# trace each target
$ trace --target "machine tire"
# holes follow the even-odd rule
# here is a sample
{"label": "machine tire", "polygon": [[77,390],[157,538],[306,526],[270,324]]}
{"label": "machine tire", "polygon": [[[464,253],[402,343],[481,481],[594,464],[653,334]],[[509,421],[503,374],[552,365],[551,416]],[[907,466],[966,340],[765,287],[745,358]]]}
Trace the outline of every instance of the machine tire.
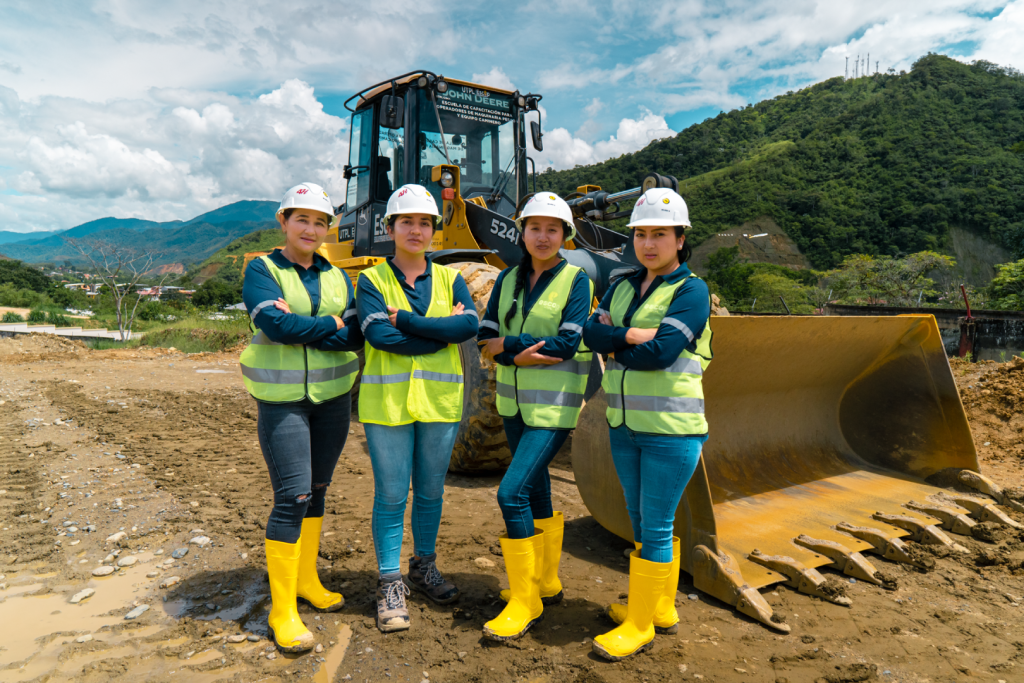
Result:
{"label": "machine tire", "polygon": [[[503,422],[497,411],[495,403],[495,363],[482,359],[475,338],[460,344],[460,350],[464,371],[464,402],[463,417],[451,458],[450,470],[457,472],[491,472],[505,470],[511,461],[512,456],[503,427]],[[462,273],[479,314],[482,318],[500,269],[485,263],[475,262],[461,262],[450,265]]]}

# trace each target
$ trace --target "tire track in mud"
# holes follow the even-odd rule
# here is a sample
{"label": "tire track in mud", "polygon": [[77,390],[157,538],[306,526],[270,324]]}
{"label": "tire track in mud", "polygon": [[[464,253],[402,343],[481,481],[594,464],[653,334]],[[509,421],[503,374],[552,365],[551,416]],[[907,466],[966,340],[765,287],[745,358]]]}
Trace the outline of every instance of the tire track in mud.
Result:
{"label": "tire track in mud", "polygon": [[21,404],[8,401],[0,407],[0,492],[0,528],[7,527],[8,533],[1,535],[4,545],[0,547],[0,561],[10,569],[24,565],[42,562],[48,565],[57,563],[57,550],[53,543],[51,526],[42,522],[50,517],[47,513],[56,498],[48,489],[43,473],[44,458],[36,454],[53,449],[62,450],[48,442],[36,442],[25,422],[26,415]]}

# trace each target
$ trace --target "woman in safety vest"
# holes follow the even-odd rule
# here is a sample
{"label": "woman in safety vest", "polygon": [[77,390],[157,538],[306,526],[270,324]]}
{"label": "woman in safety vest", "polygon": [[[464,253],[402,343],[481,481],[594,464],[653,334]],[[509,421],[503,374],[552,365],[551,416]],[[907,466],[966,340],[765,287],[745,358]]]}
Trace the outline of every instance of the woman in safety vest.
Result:
{"label": "woman in safety vest", "polygon": [[630,223],[636,257],[646,268],[613,284],[584,328],[584,341],[596,352],[609,355],[602,384],[605,392],[612,454],[632,524],[636,550],[631,554],[628,605],[612,605],[607,613],[620,626],[594,639],[593,651],[609,660],[619,660],[650,647],[656,632],[676,632],[678,617],[674,604],[679,579],[680,541],[673,534],[675,513],[685,488],[696,467],[707,434],[701,377],[711,359],[710,297],[707,285],[691,273],[686,264],[691,252],[683,231],[690,226],[685,200],[670,189],[658,188],[645,191],[634,207]]}
{"label": "woman in safety vest", "polygon": [[288,653],[312,649],[315,640],[298,615],[296,600],[300,597],[322,612],[342,609],[344,598],[322,586],[316,568],[327,488],[349,431],[351,391],[358,372],[358,360],[354,352],[363,343],[356,316],[352,284],[346,274],[315,252],[323,242],[334,215],[329,196],[319,185],[304,183],[288,190],[276,214],[285,238],[285,247],[252,261],[246,269],[242,296],[256,334],[239,359],[245,386],[258,403],[258,437],[274,491],[274,507],[267,522],[265,546],[272,602],[268,623],[278,647]]}
{"label": "woman in safety vest", "polygon": [[380,576],[377,591],[378,627],[383,633],[410,628],[405,596],[409,591],[402,578],[400,564],[404,514],[411,481],[413,491],[412,524],[414,555],[409,562],[408,583],[439,605],[458,600],[460,590],[437,571],[435,545],[442,512],[444,484],[463,409],[463,372],[458,345],[476,335],[479,317],[464,280],[458,270],[431,263],[425,255],[440,216],[434,199],[424,187],[410,184],[397,189],[388,200],[385,219],[388,237],[394,240],[395,256],[359,274],[356,306],[365,341],[365,363],[359,393],[359,419],[365,426],[375,485],[372,532]]}
{"label": "woman in safety vest", "polygon": [[581,268],[568,264],[558,252],[575,234],[571,210],[564,200],[546,191],[532,196],[516,223],[524,255],[519,265],[503,271],[497,278],[478,336],[483,355],[497,361],[497,407],[514,457],[500,484],[497,497],[507,528],[500,541],[511,589],[501,593],[508,604],[498,616],[484,625],[484,636],[493,640],[510,640],[520,638],[541,616],[543,605],[561,602],[563,593],[558,574],[563,535],[563,514],[553,511],[548,466],[579,418],[592,354],[581,345],[583,328],[590,311],[594,286]]}

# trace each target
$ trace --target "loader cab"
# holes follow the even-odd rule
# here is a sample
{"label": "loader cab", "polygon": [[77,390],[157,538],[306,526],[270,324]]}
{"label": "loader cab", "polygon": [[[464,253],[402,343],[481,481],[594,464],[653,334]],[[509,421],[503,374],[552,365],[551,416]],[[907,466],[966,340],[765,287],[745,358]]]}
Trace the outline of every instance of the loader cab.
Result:
{"label": "loader cab", "polygon": [[[411,182],[426,186],[442,211],[442,187],[431,180],[432,167],[450,162],[461,169],[461,196],[467,200],[478,197],[493,211],[512,217],[519,198],[526,194],[526,156],[524,110],[518,106],[516,94],[459,81],[422,78],[419,72],[391,82],[383,83],[359,95],[351,117],[347,192],[338,232],[338,242],[353,241],[353,256],[380,256],[393,254],[393,241],[388,237],[384,218],[387,200],[395,189]],[[401,125],[395,128],[382,125],[381,111],[387,97],[401,97]]]}

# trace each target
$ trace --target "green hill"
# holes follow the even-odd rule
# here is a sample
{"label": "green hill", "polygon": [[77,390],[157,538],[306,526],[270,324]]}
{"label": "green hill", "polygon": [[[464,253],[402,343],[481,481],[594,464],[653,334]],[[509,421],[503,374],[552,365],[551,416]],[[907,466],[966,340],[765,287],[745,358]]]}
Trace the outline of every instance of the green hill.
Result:
{"label": "green hill", "polygon": [[176,221],[160,223],[138,219],[103,218],[80,225],[58,234],[4,245],[5,251],[9,256],[31,263],[71,261],[76,264],[85,264],[85,259],[65,240],[69,238],[137,246],[157,254],[155,265],[196,263],[204,260],[239,237],[277,225],[273,215],[278,203],[263,201],[240,201],[201,215],[186,222]]}
{"label": "green hill", "polygon": [[232,285],[242,285],[242,267],[245,254],[251,252],[264,252],[283,245],[283,235],[280,229],[267,229],[247,234],[235,240],[193,268],[188,269],[193,281],[198,285],[210,280],[219,280]]}
{"label": "green hill", "polygon": [[951,232],[961,228],[1020,257],[1024,254],[1024,74],[983,61],[968,65],[933,53],[917,61],[909,73],[874,75],[847,81],[839,77],[704,121],[635,153],[590,166],[540,174],[537,186],[565,194],[584,184],[597,184],[612,192],[637,186],[649,171],[676,176],[690,208],[695,243],[759,218],[772,218],[817,268],[833,267],[850,253],[899,255],[929,249],[953,252]]}

